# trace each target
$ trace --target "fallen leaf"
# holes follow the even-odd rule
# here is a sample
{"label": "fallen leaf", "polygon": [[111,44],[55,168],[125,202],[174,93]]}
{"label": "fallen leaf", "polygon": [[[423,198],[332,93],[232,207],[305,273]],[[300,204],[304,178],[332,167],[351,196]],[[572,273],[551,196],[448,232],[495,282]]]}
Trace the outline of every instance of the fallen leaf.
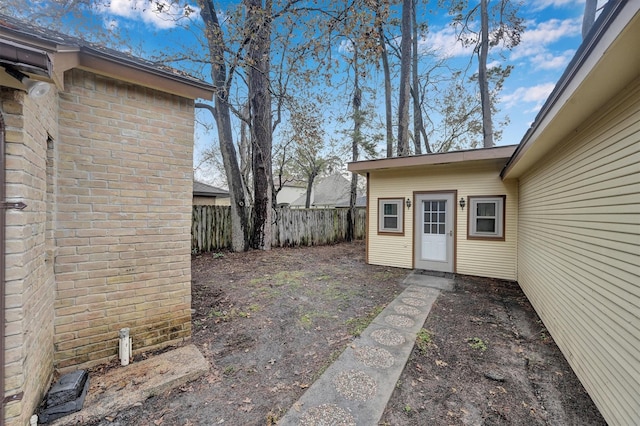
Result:
{"label": "fallen leaf", "polygon": [[296,402],[295,404],[294,402],[293,408],[298,412],[300,412],[302,408],[302,404],[298,402]]}
{"label": "fallen leaf", "polygon": [[436,365],[440,366],[441,367],[445,367],[449,365],[445,362],[446,361],[441,360],[435,360]]}
{"label": "fallen leaf", "polygon": [[163,422],[163,417],[162,417],[158,419],[153,421],[153,423],[157,426],[161,425]]}
{"label": "fallen leaf", "polygon": [[247,399],[246,397],[243,401],[243,403],[249,404],[253,401],[251,399],[247,397]]}

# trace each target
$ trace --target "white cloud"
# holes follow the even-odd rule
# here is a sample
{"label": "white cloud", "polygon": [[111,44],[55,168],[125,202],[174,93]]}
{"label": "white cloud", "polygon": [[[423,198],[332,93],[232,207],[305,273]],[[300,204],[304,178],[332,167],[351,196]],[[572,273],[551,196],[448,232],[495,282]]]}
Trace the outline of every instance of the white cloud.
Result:
{"label": "white cloud", "polygon": [[[133,20],[141,20],[147,24],[157,29],[170,29],[177,25],[178,20],[185,17],[185,10],[168,1],[162,1],[150,3],[146,0],[112,0],[108,3],[98,5],[98,11],[105,14]],[[198,10],[192,10],[193,14],[197,16]]]}
{"label": "white cloud", "polygon": [[452,27],[443,27],[445,28],[435,31],[431,31],[424,37],[419,40],[420,51],[432,51],[444,58],[470,56],[473,51],[473,46],[465,47],[457,38],[456,30]]}
{"label": "white cloud", "polygon": [[348,39],[344,39],[340,41],[338,48],[339,52],[344,54],[347,53],[352,53],[353,51],[353,43]]}
{"label": "white cloud", "polygon": [[572,6],[576,4],[576,3],[580,4],[584,3],[584,0],[577,0],[579,1],[573,0],[536,0],[530,3],[533,10],[541,10],[549,7],[560,8],[558,7]]}
{"label": "white cloud", "polygon": [[537,24],[530,21],[526,23],[527,28],[522,35],[521,43],[513,49],[509,59],[513,60],[538,55],[546,52],[547,46],[560,40],[563,38],[575,36],[581,34],[581,23],[579,19],[566,19],[564,20],[553,19]]}
{"label": "white cloud", "polygon": [[564,52],[560,52],[554,55],[550,52],[546,52],[538,54],[530,58],[530,61],[535,69],[541,70],[545,70],[562,69],[569,63],[575,52],[574,50],[565,50]]}
{"label": "white cloud", "polygon": [[535,107],[530,111],[535,111],[539,110],[544,102],[552,91],[555,86],[555,83],[543,83],[538,85],[530,87],[521,87],[512,92],[501,97],[501,101],[508,109],[517,106],[522,107],[522,103],[535,103]]}

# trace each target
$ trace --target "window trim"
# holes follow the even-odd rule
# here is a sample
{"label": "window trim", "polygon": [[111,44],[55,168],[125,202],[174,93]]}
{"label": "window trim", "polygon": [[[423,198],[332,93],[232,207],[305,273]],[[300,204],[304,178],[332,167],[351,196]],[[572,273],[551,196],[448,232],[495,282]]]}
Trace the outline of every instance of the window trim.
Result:
{"label": "window trim", "polygon": [[[467,213],[467,239],[475,240],[505,241],[506,205],[506,195],[488,195],[486,196],[467,196],[467,203],[468,208]],[[494,234],[479,232],[476,231],[476,210],[477,212],[476,206],[478,202],[496,202],[496,218],[497,232]]]}
{"label": "window trim", "polygon": [[[405,205],[404,198],[392,197],[394,198],[378,198],[378,235],[404,235],[405,232],[404,227],[404,211]],[[399,208],[398,209],[398,224],[397,228],[384,228],[384,217],[383,213],[385,204],[397,204]]]}

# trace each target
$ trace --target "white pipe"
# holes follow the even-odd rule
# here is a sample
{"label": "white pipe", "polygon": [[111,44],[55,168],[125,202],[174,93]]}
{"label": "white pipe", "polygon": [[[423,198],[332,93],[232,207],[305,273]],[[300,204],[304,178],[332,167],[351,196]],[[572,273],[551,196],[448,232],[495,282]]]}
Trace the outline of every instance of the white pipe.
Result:
{"label": "white pipe", "polygon": [[119,332],[119,357],[122,366],[128,366],[132,352],[132,340],[129,336],[130,328],[122,328]]}

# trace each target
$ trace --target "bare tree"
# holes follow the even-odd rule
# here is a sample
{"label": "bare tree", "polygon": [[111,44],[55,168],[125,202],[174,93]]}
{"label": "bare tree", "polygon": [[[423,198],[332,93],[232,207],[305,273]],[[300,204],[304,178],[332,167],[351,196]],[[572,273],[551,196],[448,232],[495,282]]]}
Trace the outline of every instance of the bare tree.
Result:
{"label": "bare tree", "polygon": [[489,43],[488,4],[488,0],[480,0],[481,29],[478,53],[478,80],[481,100],[483,137],[483,148],[489,148],[494,146],[493,127],[488,83],[486,75],[487,71],[487,62]]}
{"label": "bare tree", "polygon": [[[450,12],[453,16],[453,23],[458,30],[458,38],[465,46],[473,46],[474,54],[478,56],[478,83],[481,101],[483,128],[483,147],[494,147],[494,137],[491,100],[487,69],[487,61],[490,47],[496,46],[500,44],[509,49],[517,46],[520,42],[520,36],[524,29],[523,20],[518,15],[518,5],[512,0],[497,0],[491,8],[488,0],[483,0],[469,8],[469,0],[453,0],[449,2]],[[480,14],[480,27],[477,31],[472,25]]]}
{"label": "bare tree", "polygon": [[379,46],[380,59],[382,63],[384,79],[385,115],[386,145],[386,157],[393,157],[393,150],[394,140],[393,136],[392,101],[392,91],[391,76],[387,43],[384,31],[384,24],[385,20],[389,15],[387,2],[385,2],[384,9],[381,0],[376,0],[373,4],[375,12],[375,25]]}
{"label": "bare tree", "polygon": [[398,119],[398,148],[397,152],[398,156],[405,156],[409,155],[409,111],[410,88],[412,45],[411,41],[412,35],[412,18],[413,0],[403,0],[402,5],[402,20],[401,27],[402,37],[400,47],[400,56],[401,54],[400,69],[399,98]]}
{"label": "bare tree", "polygon": [[265,0],[264,7],[261,0],[244,0],[247,10],[248,52],[246,64],[248,79],[248,87],[251,121],[252,165],[254,184],[253,235],[252,246],[258,249],[269,250],[271,246],[272,178],[271,162],[272,148],[272,131],[271,98],[269,89],[270,57],[272,6],[271,0]]}
{"label": "bare tree", "polygon": [[234,251],[244,251],[248,249],[250,241],[249,224],[249,207],[247,201],[246,187],[240,170],[233,140],[233,136],[229,100],[229,94],[233,76],[233,69],[228,73],[225,58],[226,45],[215,8],[212,0],[198,0],[201,16],[205,25],[205,36],[208,44],[211,63],[211,77],[216,91],[214,100],[215,109],[207,104],[198,105],[210,109],[215,119],[218,132],[218,137],[230,195],[232,223],[232,247]]}

